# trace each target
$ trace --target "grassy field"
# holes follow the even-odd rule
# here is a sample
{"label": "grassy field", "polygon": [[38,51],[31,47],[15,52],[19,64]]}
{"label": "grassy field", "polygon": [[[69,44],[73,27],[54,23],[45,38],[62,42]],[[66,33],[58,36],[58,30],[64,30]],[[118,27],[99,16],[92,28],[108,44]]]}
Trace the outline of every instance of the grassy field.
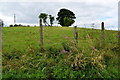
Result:
{"label": "grassy field", "polygon": [[[43,30],[44,38],[44,49],[40,49],[39,44],[39,27],[10,27],[8,28],[3,28],[3,74],[3,78],[65,78],[69,79],[74,78],[119,78],[118,71],[118,56],[119,50],[117,44],[118,40],[117,37],[117,31],[105,31],[105,46],[100,45],[102,44],[101,36],[101,32],[100,30],[79,28],[77,29],[79,36],[77,45],[75,45],[73,28],[61,27],[44,27],[44,32]],[[68,36],[67,40],[66,36]]]}

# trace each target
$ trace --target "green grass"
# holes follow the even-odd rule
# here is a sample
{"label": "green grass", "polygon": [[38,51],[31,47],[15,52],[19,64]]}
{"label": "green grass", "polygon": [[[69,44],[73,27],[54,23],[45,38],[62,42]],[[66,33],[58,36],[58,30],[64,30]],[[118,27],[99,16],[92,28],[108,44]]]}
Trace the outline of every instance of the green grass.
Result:
{"label": "green grass", "polygon": [[[39,46],[39,27],[11,27],[9,28],[3,28],[3,34],[2,32],[3,38],[3,78],[69,78],[118,78],[118,50],[117,41],[118,43],[117,35],[117,31],[112,31],[106,30],[105,33],[105,47],[101,46],[100,47],[101,39],[101,30],[91,29],[77,28],[77,29],[79,36],[77,49],[70,41],[74,40],[73,29],[74,28],[62,27],[44,27],[43,32],[44,36],[44,51],[41,52]],[[92,57],[96,59],[93,57],[101,55],[103,56],[101,57],[105,59],[100,64],[107,66],[102,70],[98,67],[94,68],[86,65],[89,63],[91,63],[89,60],[83,59],[89,57],[92,61]],[[62,43],[71,43],[67,45],[68,47],[70,46],[72,50],[72,54],[68,53],[63,53],[61,52],[66,46],[63,46]],[[83,58],[80,59],[84,61],[80,64],[77,64],[76,68],[74,69],[71,65],[75,63],[80,62],[79,60],[77,61],[74,59],[78,56],[80,56],[80,54],[83,54]],[[79,70],[77,67],[82,64],[84,65],[84,70],[83,67]],[[89,56],[94,53],[94,56],[91,57]],[[67,39],[64,37],[68,36],[69,38]],[[97,65],[100,62],[96,62]],[[74,61],[71,60],[73,57]],[[96,50],[92,49],[95,48]],[[95,69],[98,68],[100,69]]]}

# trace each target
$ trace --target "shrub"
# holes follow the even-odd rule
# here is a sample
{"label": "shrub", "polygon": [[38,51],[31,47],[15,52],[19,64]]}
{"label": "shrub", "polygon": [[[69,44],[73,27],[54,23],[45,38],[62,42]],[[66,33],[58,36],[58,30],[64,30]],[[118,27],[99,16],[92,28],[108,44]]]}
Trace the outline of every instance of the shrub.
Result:
{"label": "shrub", "polygon": [[49,56],[50,57],[54,58],[58,56],[61,51],[61,50],[54,46],[47,48],[46,50]]}
{"label": "shrub", "polygon": [[99,50],[102,49],[103,49],[103,47],[100,39],[96,39],[95,42],[95,47],[94,48]]}
{"label": "shrub", "polygon": [[10,27],[13,27],[13,25],[10,25]]}
{"label": "shrub", "polygon": [[[65,51],[68,51],[69,55],[68,53],[67,58],[64,58],[64,62],[68,63],[69,66],[70,64],[72,68],[76,70],[84,70],[88,68],[89,65],[89,68],[94,67],[97,69],[104,69],[105,67],[105,65],[103,63],[103,58],[104,58],[102,54],[104,54],[99,52],[100,51],[97,52],[93,50],[92,53],[88,56],[84,55],[80,49],[76,46],[74,41],[67,41],[69,42],[62,43],[63,47]],[[70,49],[72,52],[73,53],[69,53]]]}
{"label": "shrub", "polygon": [[65,49],[66,53],[77,53],[82,50],[79,49],[79,51],[75,41],[73,40],[69,40],[71,41],[62,42],[62,46],[64,51]]}

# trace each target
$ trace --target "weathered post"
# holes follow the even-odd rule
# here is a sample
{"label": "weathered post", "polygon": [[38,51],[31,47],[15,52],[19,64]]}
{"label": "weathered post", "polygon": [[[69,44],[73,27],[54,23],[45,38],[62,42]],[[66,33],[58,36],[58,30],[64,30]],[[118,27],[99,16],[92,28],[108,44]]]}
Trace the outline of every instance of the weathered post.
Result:
{"label": "weathered post", "polygon": [[77,30],[77,26],[74,26],[74,38],[76,42],[77,44],[78,42],[78,35]]}
{"label": "weathered post", "polygon": [[42,19],[40,17],[40,45],[42,48],[43,44],[43,28],[42,23]]}
{"label": "weathered post", "polygon": [[119,53],[120,51],[120,29],[118,32],[118,43]]}
{"label": "weathered post", "polygon": [[3,22],[4,21],[0,20],[0,79],[2,79],[2,32]]}
{"label": "weathered post", "polygon": [[104,26],[104,22],[102,22],[101,25],[102,30],[101,31],[101,44],[103,48],[105,46],[105,42],[103,41],[105,41],[104,36],[104,30],[105,30]]}
{"label": "weathered post", "polygon": [[120,69],[120,63],[119,65],[120,61],[120,58],[119,60],[120,56],[120,0],[118,3],[118,49],[117,54],[118,52],[118,58],[117,56],[118,60],[118,75],[119,77]]}

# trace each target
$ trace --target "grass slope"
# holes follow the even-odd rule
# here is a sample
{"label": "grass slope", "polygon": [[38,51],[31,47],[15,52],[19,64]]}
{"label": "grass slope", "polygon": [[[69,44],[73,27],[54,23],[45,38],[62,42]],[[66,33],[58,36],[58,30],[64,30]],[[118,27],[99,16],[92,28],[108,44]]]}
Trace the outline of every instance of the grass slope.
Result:
{"label": "grass slope", "polygon": [[[101,40],[101,32],[100,30],[79,28],[77,29],[79,36],[77,49],[74,45],[73,39],[74,37],[73,33],[73,28],[61,27],[44,27],[44,32],[43,30],[44,38],[44,51],[41,52],[39,46],[39,27],[11,27],[9,28],[3,28],[3,74],[3,78],[118,78],[118,52],[119,54],[117,47],[117,31],[105,31],[105,46],[104,48],[100,46]],[[69,47],[69,45],[72,51],[71,53],[67,52],[68,53],[64,53],[60,52],[66,47]],[[90,63],[96,61],[94,66],[91,67],[87,64]],[[80,60],[77,60],[78,56],[80,57],[83,62],[84,63],[80,63]],[[105,68],[101,70],[101,68],[99,65],[106,66]],[[73,69],[73,64],[77,65]],[[102,55],[102,57],[99,62],[99,57],[101,57]],[[68,39],[64,38],[68,35]],[[94,56],[89,56],[94,53]],[[74,60],[72,62],[72,56]],[[81,58],[81,54],[83,55],[82,58]],[[87,57],[89,57],[90,58],[88,60]],[[102,58],[104,58],[103,60],[102,62]],[[82,67],[79,65],[83,65]],[[96,64],[99,66],[95,66]],[[69,43],[68,44],[68,45],[65,44]],[[92,60],[91,62],[89,61]],[[81,64],[76,64],[79,63]]]}

